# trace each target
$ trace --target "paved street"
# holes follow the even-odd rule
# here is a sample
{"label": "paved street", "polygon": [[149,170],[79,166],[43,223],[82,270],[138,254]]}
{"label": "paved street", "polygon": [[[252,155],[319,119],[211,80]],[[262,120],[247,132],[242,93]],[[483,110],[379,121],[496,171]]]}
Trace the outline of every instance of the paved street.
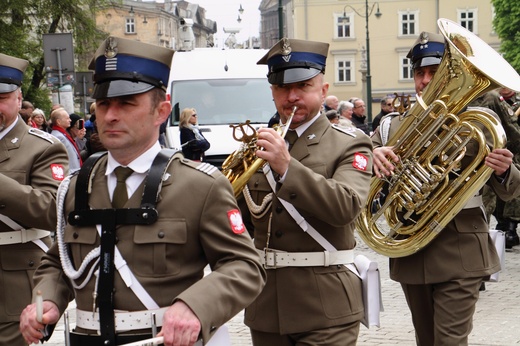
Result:
{"label": "paved street", "polygon": [[[481,292],[474,319],[474,328],[469,340],[469,345],[502,346],[520,345],[520,250],[520,246],[506,253],[506,263],[505,268],[500,274],[500,281],[496,283],[486,283],[486,291]],[[409,312],[403,295],[400,286],[389,278],[387,258],[374,252],[360,241],[356,252],[364,254],[371,259],[377,261],[380,269],[384,310],[381,314],[381,326],[368,329],[361,325],[358,344],[370,346],[393,345],[407,346],[415,345],[414,338],[414,333]],[[251,346],[249,331],[242,323],[243,314],[241,313],[228,322],[233,346]],[[64,345],[63,330],[63,324],[61,321],[48,345]],[[74,325],[73,312],[71,311],[71,324]],[[74,304],[70,304],[70,310],[74,309]]]}

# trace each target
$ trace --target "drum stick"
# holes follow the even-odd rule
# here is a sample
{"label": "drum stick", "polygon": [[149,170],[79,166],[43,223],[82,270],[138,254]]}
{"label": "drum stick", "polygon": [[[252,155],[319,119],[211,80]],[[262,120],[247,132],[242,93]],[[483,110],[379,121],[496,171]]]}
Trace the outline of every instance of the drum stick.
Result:
{"label": "drum stick", "polygon": [[39,323],[42,323],[43,317],[43,299],[41,291],[38,290],[36,296],[36,318]]}

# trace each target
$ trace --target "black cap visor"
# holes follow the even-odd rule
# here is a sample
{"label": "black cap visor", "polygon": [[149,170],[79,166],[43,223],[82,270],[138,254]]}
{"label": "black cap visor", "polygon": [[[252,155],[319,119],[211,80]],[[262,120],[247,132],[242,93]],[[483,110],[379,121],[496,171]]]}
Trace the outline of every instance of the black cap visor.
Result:
{"label": "black cap visor", "polygon": [[143,93],[150,90],[156,86],[143,82],[138,82],[123,80],[111,80],[113,81],[108,81],[95,85],[93,95],[92,93],[92,98],[96,99],[117,97],[138,94]]}

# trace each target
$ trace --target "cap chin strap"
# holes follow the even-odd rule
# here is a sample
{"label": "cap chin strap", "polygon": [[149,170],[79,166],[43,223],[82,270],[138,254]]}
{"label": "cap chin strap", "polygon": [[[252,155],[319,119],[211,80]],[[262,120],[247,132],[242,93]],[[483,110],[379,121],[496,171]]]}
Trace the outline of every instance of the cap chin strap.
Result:
{"label": "cap chin strap", "polygon": [[93,79],[96,84],[100,84],[106,82],[114,81],[119,80],[124,80],[137,83],[139,82],[143,82],[165,90],[166,90],[166,87],[162,81],[152,77],[142,74],[135,72],[122,72],[112,71],[108,73],[95,74]]}
{"label": "cap chin strap", "polygon": [[21,81],[13,79],[14,78],[0,78],[0,83],[7,84],[13,84],[17,86],[21,86]]}

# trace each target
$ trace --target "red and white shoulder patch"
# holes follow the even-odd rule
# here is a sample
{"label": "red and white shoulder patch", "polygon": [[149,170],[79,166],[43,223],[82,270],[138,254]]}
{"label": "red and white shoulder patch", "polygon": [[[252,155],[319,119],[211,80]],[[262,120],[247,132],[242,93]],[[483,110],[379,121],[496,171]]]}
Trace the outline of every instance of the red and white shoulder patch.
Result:
{"label": "red and white shoulder patch", "polygon": [[238,209],[234,209],[227,212],[228,218],[229,219],[232,230],[235,234],[239,234],[244,233],[246,229],[244,224],[240,213]]}
{"label": "red and white shoulder patch", "polygon": [[61,181],[65,178],[65,170],[62,164],[51,164],[50,169],[51,169],[51,173],[54,180]]}
{"label": "red and white shoulder patch", "polygon": [[355,168],[359,170],[366,171],[368,163],[368,158],[363,154],[359,153],[355,153],[354,157],[353,166]]}

